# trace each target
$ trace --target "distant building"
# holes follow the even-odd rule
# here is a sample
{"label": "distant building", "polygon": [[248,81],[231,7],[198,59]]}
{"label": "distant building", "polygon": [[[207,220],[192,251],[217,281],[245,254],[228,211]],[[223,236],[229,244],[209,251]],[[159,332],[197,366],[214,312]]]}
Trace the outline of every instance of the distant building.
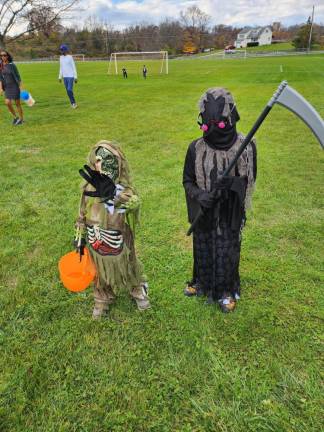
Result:
{"label": "distant building", "polygon": [[236,48],[245,48],[248,46],[255,46],[270,45],[272,40],[272,32],[271,27],[267,26],[268,27],[248,28],[244,28],[237,36],[235,43]]}
{"label": "distant building", "polygon": [[272,27],[273,32],[277,32],[281,30],[281,22],[273,22]]}

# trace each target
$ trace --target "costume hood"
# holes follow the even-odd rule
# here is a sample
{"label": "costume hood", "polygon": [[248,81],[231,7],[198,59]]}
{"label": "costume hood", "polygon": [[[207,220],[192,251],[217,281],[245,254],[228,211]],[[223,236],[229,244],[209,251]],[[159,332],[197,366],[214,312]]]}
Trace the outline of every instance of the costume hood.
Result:
{"label": "costume hood", "polygon": [[[227,150],[233,145],[237,138],[236,123],[240,118],[235,105],[233,97],[227,89],[219,87],[215,87],[207,90],[201,97],[198,104],[201,117],[204,125],[208,126],[208,130],[204,130],[203,136],[206,142],[212,147],[218,149]],[[226,126],[222,129],[215,124],[222,121],[224,121]]]}

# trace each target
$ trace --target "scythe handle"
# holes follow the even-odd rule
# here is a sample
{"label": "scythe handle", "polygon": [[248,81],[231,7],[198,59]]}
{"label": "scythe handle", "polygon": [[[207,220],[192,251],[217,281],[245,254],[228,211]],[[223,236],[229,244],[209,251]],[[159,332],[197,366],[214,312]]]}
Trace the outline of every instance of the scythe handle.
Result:
{"label": "scythe handle", "polygon": [[[260,115],[240,146],[235,156],[229,164],[225,171],[221,174],[220,179],[224,176],[227,176],[236,164],[239,158],[245,149],[252,139],[256,132],[259,128],[271,110],[276,101],[284,89],[288,85],[287,81],[283,81],[278,87],[277,91],[274,94]],[[201,207],[196,216],[187,233],[187,236],[190,236],[194,229],[197,224],[203,215],[204,213]]]}

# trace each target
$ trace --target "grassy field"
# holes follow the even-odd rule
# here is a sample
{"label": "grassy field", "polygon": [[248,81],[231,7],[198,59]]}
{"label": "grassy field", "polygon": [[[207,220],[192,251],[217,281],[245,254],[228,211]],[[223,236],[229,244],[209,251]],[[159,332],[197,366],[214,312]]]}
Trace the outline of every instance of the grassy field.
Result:
{"label": "grassy field", "polygon": [[[223,316],[215,307],[205,306],[203,300],[185,298],[181,292],[191,273],[191,240],[185,236],[187,225],[184,197],[181,181],[183,161],[188,144],[200,134],[196,124],[197,101],[203,91],[210,86],[227,86],[235,95],[241,118],[239,129],[246,134],[282,79],[287,79],[294,88],[308,98],[320,113],[324,115],[324,77],[322,57],[170,62],[170,76],[151,76],[145,81],[131,70],[128,80],[104,74],[108,65],[101,63],[78,63],[80,78],[75,90],[79,110],[70,109],[62,84],[57,84],[57,64],[20,65],[24,83],[37,101],[34,107],[25,109],[26,121],[22,127],[13,127],[4,105],[0,107],[1,194],[0,199],[1,244],[0,259],[0,432],[102,432],[106,431],[203,432],[320,431],[323,426],[321,370],[323,309],[321,285],[323,277],[323,151],[305,125],[286,109],[275,107],[257,135],[259,164],[254,206],[244,232],[241,266],[242,298],[235,313]],[[71,248],[81,180],[78,173],[91,146],[102,138],[118,140],[131,163],[134,180],[143,200],[142,225],[137,234],[137,249],[150,281],[152,310],[140,314],[127,296],[119,299],[111,311],[111,319],[97,322],[91,320],[92,289],[78,295],[71,294],[62,287],[58,279],[57,262]]]}

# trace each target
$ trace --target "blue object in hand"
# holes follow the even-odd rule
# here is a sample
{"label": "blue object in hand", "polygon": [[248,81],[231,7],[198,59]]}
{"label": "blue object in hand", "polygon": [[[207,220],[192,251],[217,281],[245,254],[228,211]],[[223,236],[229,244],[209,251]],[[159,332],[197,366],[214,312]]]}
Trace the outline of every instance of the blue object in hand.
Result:
{"label": "blue object in hand", "polygon": [[27,101],[29,99],[29,95],[30,96],[28,91],[24,90],[20,92],[20,98],[25,101]]}

